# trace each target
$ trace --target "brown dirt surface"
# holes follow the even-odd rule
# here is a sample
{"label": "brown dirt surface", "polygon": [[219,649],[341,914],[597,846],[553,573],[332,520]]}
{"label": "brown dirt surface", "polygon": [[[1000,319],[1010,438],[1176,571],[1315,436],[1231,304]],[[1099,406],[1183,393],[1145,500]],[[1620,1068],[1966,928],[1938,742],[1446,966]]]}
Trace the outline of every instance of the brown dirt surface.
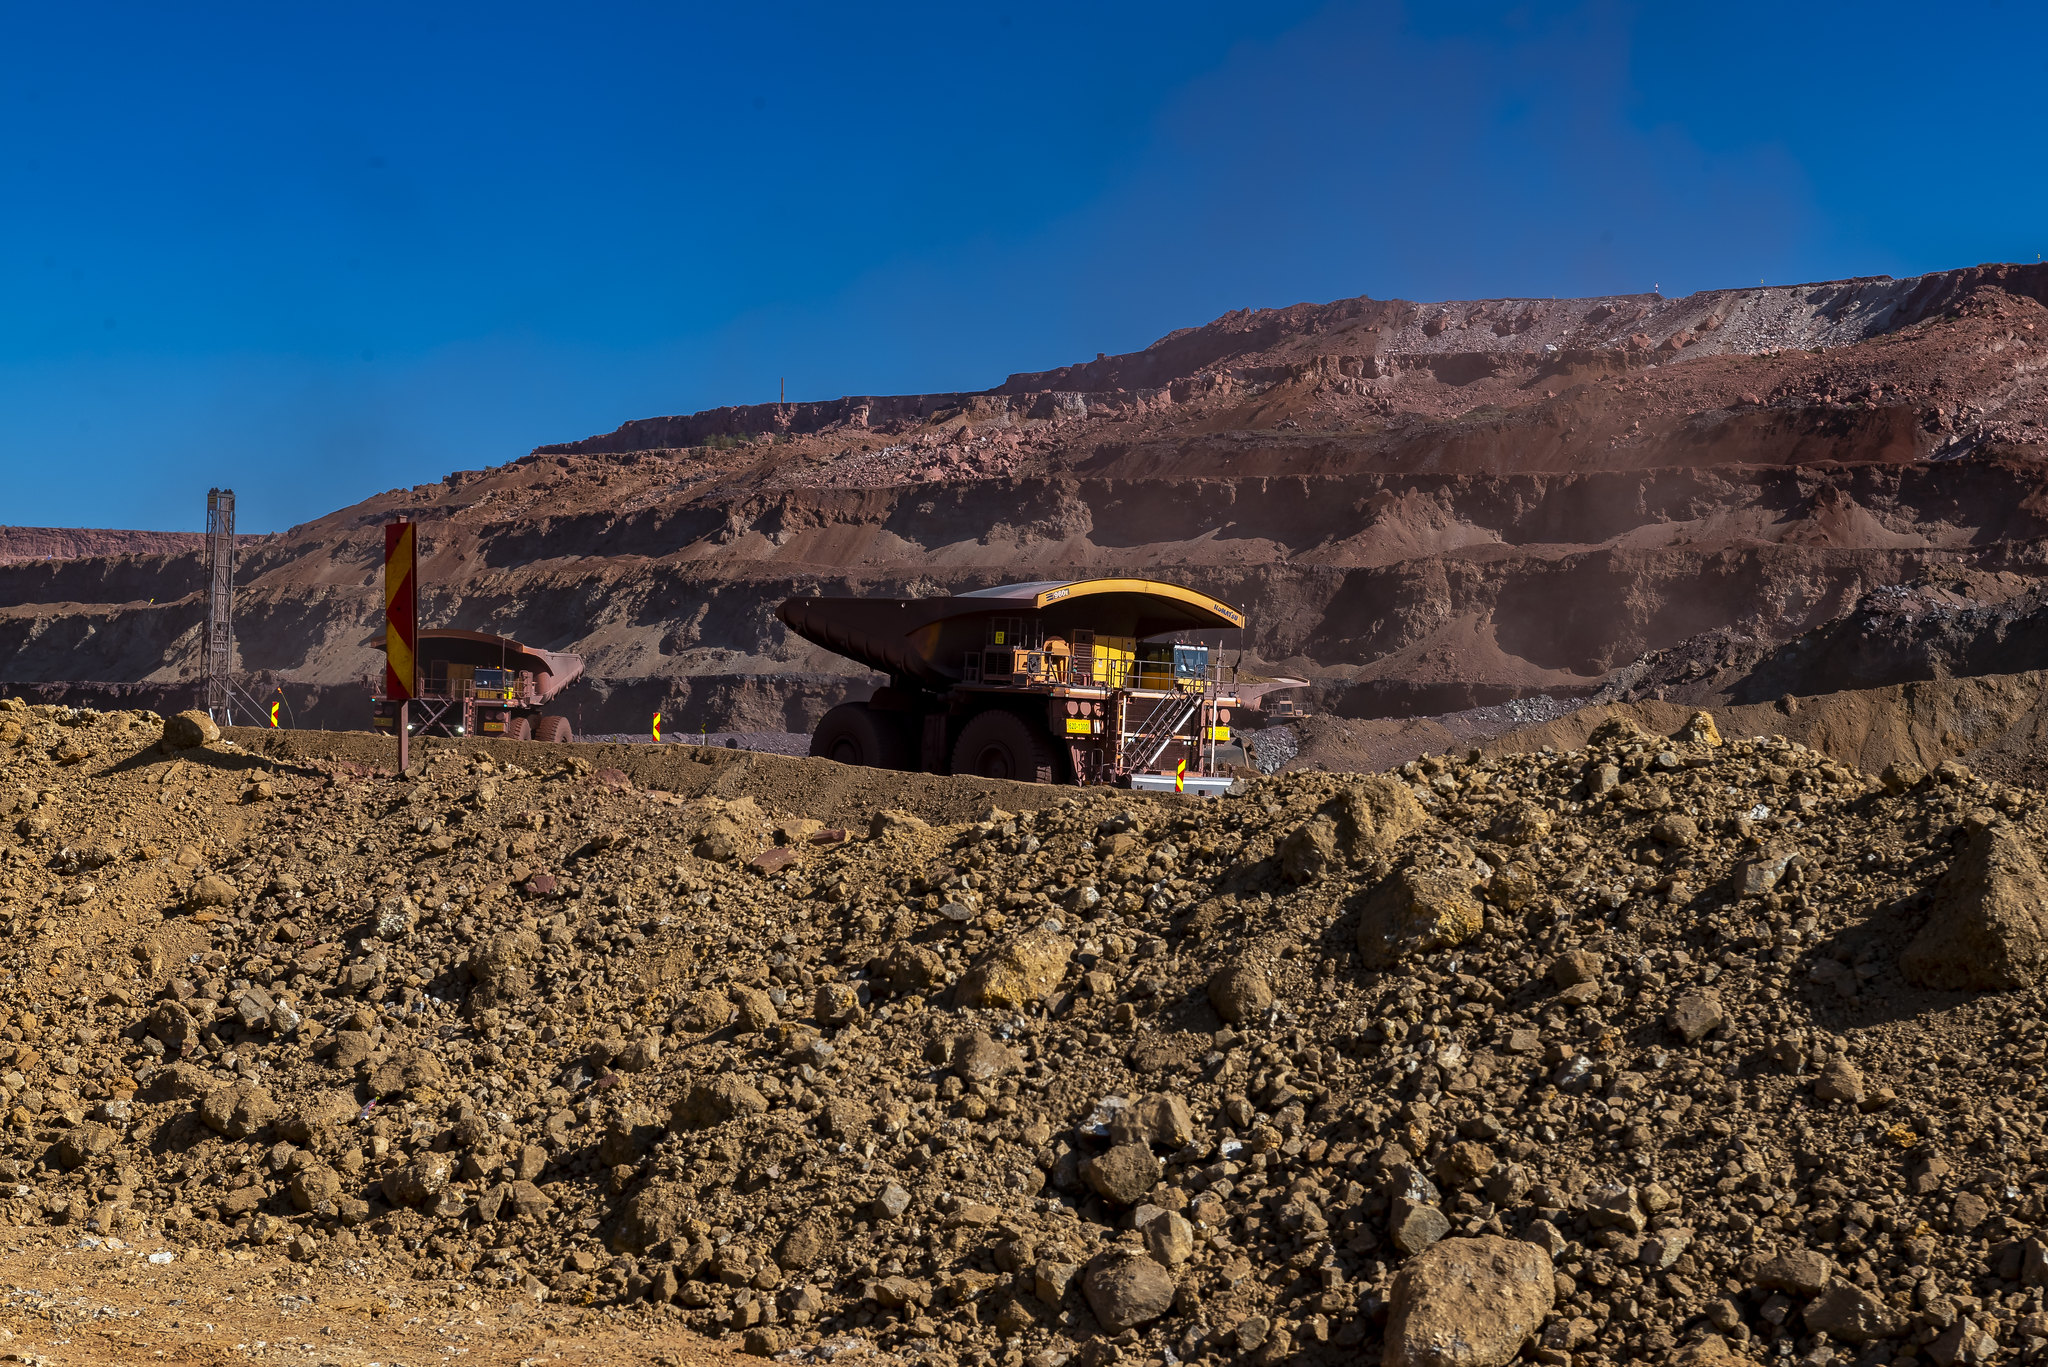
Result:
{"label": "brown dirt surface", "polygon": [[674,1367],[722,1367],[746,1359],[671,1324],[613,1309],[551,1308],[526,1297],[487,1293],[468,1280],[373,1277],[359,1267],[317,1267],[290,1262],[266,1250],[192,1248],[149,1239],[130,1242],[37,1229],[0,1229],[0,1361],[40,1367],[196,1367],[266,1362],[405,1367],[435,1363]]}
{"label": "brown dirt surface", "polygon": [[[317,1311],[396,1297],[397,1330],[347,1323],[353,1351],[515,1353],[688,1354],[691,1333],[729,1350],[815,1362],[858,1351],[941,1367],[1434,1361],[1418,1326],[1468,1319],[1474,1341],[1548,1362],[1819,1358],[1846,1341],[1875,1361],[2017,1356],[2048,1340],[2048,1128],[2032,1081],[2048,1051],[2035,898],[2047,828],[2039,795],[1947,763],[1866,773],[1801,743],[1665,704],[1572,716],[1475,757],[1417,759],[1384,776],[1287,772],[1212,802],[1072,789],[967,793],[799,758],[643,754],[638,777],[557,747],[432,746],[408,778],[379,771],[370,740],[252,737],[166,752],[156,716],[26,706],[0,701],[0,1224],[35,1267],[0,1279],[8,1332],[44,1332],[52,1297],[187,1320],[165,1273],[180,1266],[274,1356],[326,1361]],[[1967,918],[2015,986],[1982,993],[1931,988],[1931,915]]]}

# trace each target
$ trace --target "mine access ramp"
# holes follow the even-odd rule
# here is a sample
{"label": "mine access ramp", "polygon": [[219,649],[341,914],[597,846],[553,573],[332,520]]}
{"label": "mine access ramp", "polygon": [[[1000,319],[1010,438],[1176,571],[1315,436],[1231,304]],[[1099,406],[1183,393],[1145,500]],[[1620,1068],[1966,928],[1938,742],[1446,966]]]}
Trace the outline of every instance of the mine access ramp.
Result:
{"label": "mine access ramp", "polygon": [[780,620],[799,636],[890,676],[867,702],[843,704],[825,715],[812,737],[812,755],[882,768],[1049,782],[1104,784],[1215,795],[1233,782],[1222,770],[1244,760],[1231,732],[1233,710],[1241,706],[1232,672],[1222,664],[1221,635],[1245,626],[1241,611],[1190,588],[1146,579],[1103,578],[1016,584],[929,598],[790,598],[777,609]]}

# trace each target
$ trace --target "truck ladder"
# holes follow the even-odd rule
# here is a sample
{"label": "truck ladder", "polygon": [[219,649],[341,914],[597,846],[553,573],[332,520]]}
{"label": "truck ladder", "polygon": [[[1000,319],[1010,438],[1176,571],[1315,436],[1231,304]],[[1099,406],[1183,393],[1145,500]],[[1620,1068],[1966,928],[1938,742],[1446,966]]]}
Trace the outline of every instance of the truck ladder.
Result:
{"label": "truck ladder", "polygon": [[1176,694],[1157,703],[1139,731],[1135,733],[1129,750],[1131,772],[1149,768],[1177,737],[1179,731],[1202,706],[1207,694]]}

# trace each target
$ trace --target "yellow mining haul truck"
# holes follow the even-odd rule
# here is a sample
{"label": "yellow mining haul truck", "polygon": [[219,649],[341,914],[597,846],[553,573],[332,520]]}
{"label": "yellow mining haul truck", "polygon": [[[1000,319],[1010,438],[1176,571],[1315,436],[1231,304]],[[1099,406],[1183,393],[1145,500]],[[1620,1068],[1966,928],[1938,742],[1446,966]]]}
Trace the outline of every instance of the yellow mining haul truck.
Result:
{"label": "yellow mining haul truck", "polygon": [[778,617],[795,634],[890,676],[868,701],[833,708],[812,735],[811,754],[879,768],[1216,794],[1230,787],[1223,768],[1243,758],[1231,735],[1232,710],[1240,706],[1233,672],[1222,665],[1222,641],[1246,623],[1238,609],[1186,587],[1142,579],[1100,579],[1015,584],[932,598],[791,598],[779,606]]}
{"label": "yellow mining haul truck", "polygon": [[[543,712],[584,670],[581,656],[526,646],[506,636],[454,629],[430,629],[417,632],[418,674],[407,713],[410,734],[452,736],[475,735],[550,742],[572,742],[574,729],[567,717]],[[376,730],[396,734],[399,701],[380,694],[381,676],[372,680],[372,722]]]}

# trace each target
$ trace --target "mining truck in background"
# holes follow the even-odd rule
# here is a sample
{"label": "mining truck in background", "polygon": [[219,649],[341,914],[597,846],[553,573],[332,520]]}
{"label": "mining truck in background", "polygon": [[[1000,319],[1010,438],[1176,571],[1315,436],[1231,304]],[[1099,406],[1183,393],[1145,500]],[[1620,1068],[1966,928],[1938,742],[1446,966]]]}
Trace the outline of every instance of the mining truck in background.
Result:
{"label": "mining truck in background", "polygon": [[816,726],[811,754],[877,768],[1214,794],[1229,788],[1227,769],[1244,761],[1231,724],[1245,703],[1222,659],[1222,637],[1245,626],[1244,614],[1227,604],[1185,587],[1138,578],[1030,582],[931,598],[790,598],[778,608],[778,618],[798,636],[890,676],[867,701],[836,706]]}
{"label": "mining truck in background", "polygon": [[[475,736],[564,743],[575,739],[568,718],[544,710],[584,670],[582,657],[530,647],[504,636],[452,629],[419,630],[416,651],[420,677],[408,710],[409,732],[414,735]],[[373,726],[384,733],[396,732],[399,700],[373,694]]]}

